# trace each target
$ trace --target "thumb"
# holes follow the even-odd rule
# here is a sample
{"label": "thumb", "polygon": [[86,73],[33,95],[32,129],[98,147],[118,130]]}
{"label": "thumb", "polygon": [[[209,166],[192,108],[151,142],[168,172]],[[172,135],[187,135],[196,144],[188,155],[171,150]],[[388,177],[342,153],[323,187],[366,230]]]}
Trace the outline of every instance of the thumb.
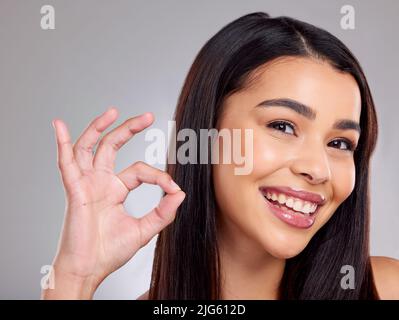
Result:
{"label": "thumb", "polygon": [[157,207],[156,207],[144,216],[139,219],[139,226],[141,233],[141,242],[143,247],[146,244],[157,234],[174,220],[177,210],[179,206],[183,201],[185,197],[185,193],[181,190],[173,194],[168,194],[162,198]]}

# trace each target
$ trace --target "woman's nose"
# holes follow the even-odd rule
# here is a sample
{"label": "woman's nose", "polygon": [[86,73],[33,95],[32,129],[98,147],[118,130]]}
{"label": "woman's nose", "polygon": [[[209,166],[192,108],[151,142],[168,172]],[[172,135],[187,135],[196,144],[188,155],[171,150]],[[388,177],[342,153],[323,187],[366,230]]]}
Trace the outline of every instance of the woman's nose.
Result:
{"label": "woman's nose", "polygon": [[295,159],[292,163],[292,170],[295,174],[303,176],[309,183],[314,184],[320,184],[325,182],[331,179],[331,172],[329,162],[323,146],[318,146],[314,144],[308,144],[306,148],[303,148],[303,151]]}

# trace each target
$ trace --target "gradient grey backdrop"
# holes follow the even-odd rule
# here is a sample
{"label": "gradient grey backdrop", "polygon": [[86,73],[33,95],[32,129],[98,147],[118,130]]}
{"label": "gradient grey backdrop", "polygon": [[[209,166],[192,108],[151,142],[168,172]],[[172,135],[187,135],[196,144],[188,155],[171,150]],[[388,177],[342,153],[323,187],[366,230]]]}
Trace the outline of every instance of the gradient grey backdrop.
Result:
{"label": "gradient grey backdrop", "polygon": [[[148,111],[154,112],[156,119],[154,126],[166,130],[167,120],[171,119],[184,78],[197,52],[206,41],[223,26],[242,15],[256,11],[265,11],[273,15],[288,15],[327,29],[349,46],[363,66],[374,96],[379,117],[380,135],[376,152],[373,159],[371,188],[372,194],[371,254],[399,258],[399,216],[397,206],[398,197],[399,129],[397,122],[399,107],[397,103],[399,63],[397,58],[399,49],[398,27],[399,1],[186,1],[31,1],[0,0],[0,37],[1,151],[0,280],[0,299],[36,299],[40,297],[41,266],[51,263],[55,252],[64,212],[64,194],[56,163],[56,148],[51,120],[57,117],[62,118],[68,125],[74,141],[89,122],[112,104],[118,107],[121,115],[112,128],[127,118]],[[148,289],[155,239],[139,252],[129,263],[106,279],[97,292],[95,298],[110,298],[133,299]],[[140,216],[156,205],[162,192],[156,187],[145,185],[127,197],[126,207],[133,215]],[[144,160],[144,147],[149,144],[140,133],[118,153],[116,172],[139,160]],[[40,28],[40,7],[49,3],[55,7],[56,30],[45,31]],[[340,7],[346,4],[354,5],[356,12],[356,30],[343,30],[340,26]]]}

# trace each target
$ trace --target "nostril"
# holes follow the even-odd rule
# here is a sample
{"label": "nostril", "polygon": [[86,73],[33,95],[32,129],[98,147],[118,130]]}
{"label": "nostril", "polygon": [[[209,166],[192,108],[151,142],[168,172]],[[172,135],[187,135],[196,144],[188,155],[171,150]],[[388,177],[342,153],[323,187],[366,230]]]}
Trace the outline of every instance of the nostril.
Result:
{"label": "nostril", "polygon": [[302,173],[300,174],[306,177],[311,180],[313,180],[313,178],[310,174],[304,173]]}
{"label": "nostril", "polygon": [[328,178],[324,176],[316,177],[314,177],[316,176],[311,174],[305,173],[301,173],[301,175],[305,177],[307,180],[313,184],[318,184],[326,182],[328,179]]}

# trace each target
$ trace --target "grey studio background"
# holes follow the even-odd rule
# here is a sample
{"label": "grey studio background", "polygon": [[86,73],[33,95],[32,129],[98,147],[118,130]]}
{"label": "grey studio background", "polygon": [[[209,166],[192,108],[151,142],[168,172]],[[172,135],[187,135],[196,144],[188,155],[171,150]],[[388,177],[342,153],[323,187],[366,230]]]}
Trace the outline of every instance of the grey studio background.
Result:
{"label": "grey studio background", "polygon": [[[301,19],[326,29],[346,43],[360,61],[368,78],[377,107],[380,133],[377,149],[372,162],[371,198],[372,202],[371,254],[399,258],[399,214],[397,209],[399,170],[399,127],[397,123],[399,108],[397,102],[399,63],[397,57],[399,50],[399,1],[254,1],[102,1],[0,0],[0,17],[1,171],[0,190],[1,202],[0,225],[0,299],[38,299],[40,295],[41,266],[51,264],[55,252],[64,214],[65,198],[56,162],[56,147],[51,120],[58,117],[66,121],[74,142],[92,119],[113,104],[118,107],[120,115],[113,128],[129,117],[151,110],[157,116],[153,126],[166,131],[167,120],[171,119],[184,78],[195,56],[204,43],[223,26],[242,15],[256,11],[266,11],[273,16],[286,15]],[[96,299],[134,299],[149,288],[155,237],[145,248],[141,249],[129,263],[106,279],[95,294]],[[125,206],[134,216],[140,216],[155,206],[162,193],[156,186],[143,185],[128,196]],[[149,144],[141,133],[120,150],[117,157],[116,173],[138,160],[144,160],[144,147]],[[40,26],[40,8],[47,3],[55,8],[55,30],[42,30]],[[355,30],[345,30],[340,27],[341,6],[351,4],[355,9]]]}

